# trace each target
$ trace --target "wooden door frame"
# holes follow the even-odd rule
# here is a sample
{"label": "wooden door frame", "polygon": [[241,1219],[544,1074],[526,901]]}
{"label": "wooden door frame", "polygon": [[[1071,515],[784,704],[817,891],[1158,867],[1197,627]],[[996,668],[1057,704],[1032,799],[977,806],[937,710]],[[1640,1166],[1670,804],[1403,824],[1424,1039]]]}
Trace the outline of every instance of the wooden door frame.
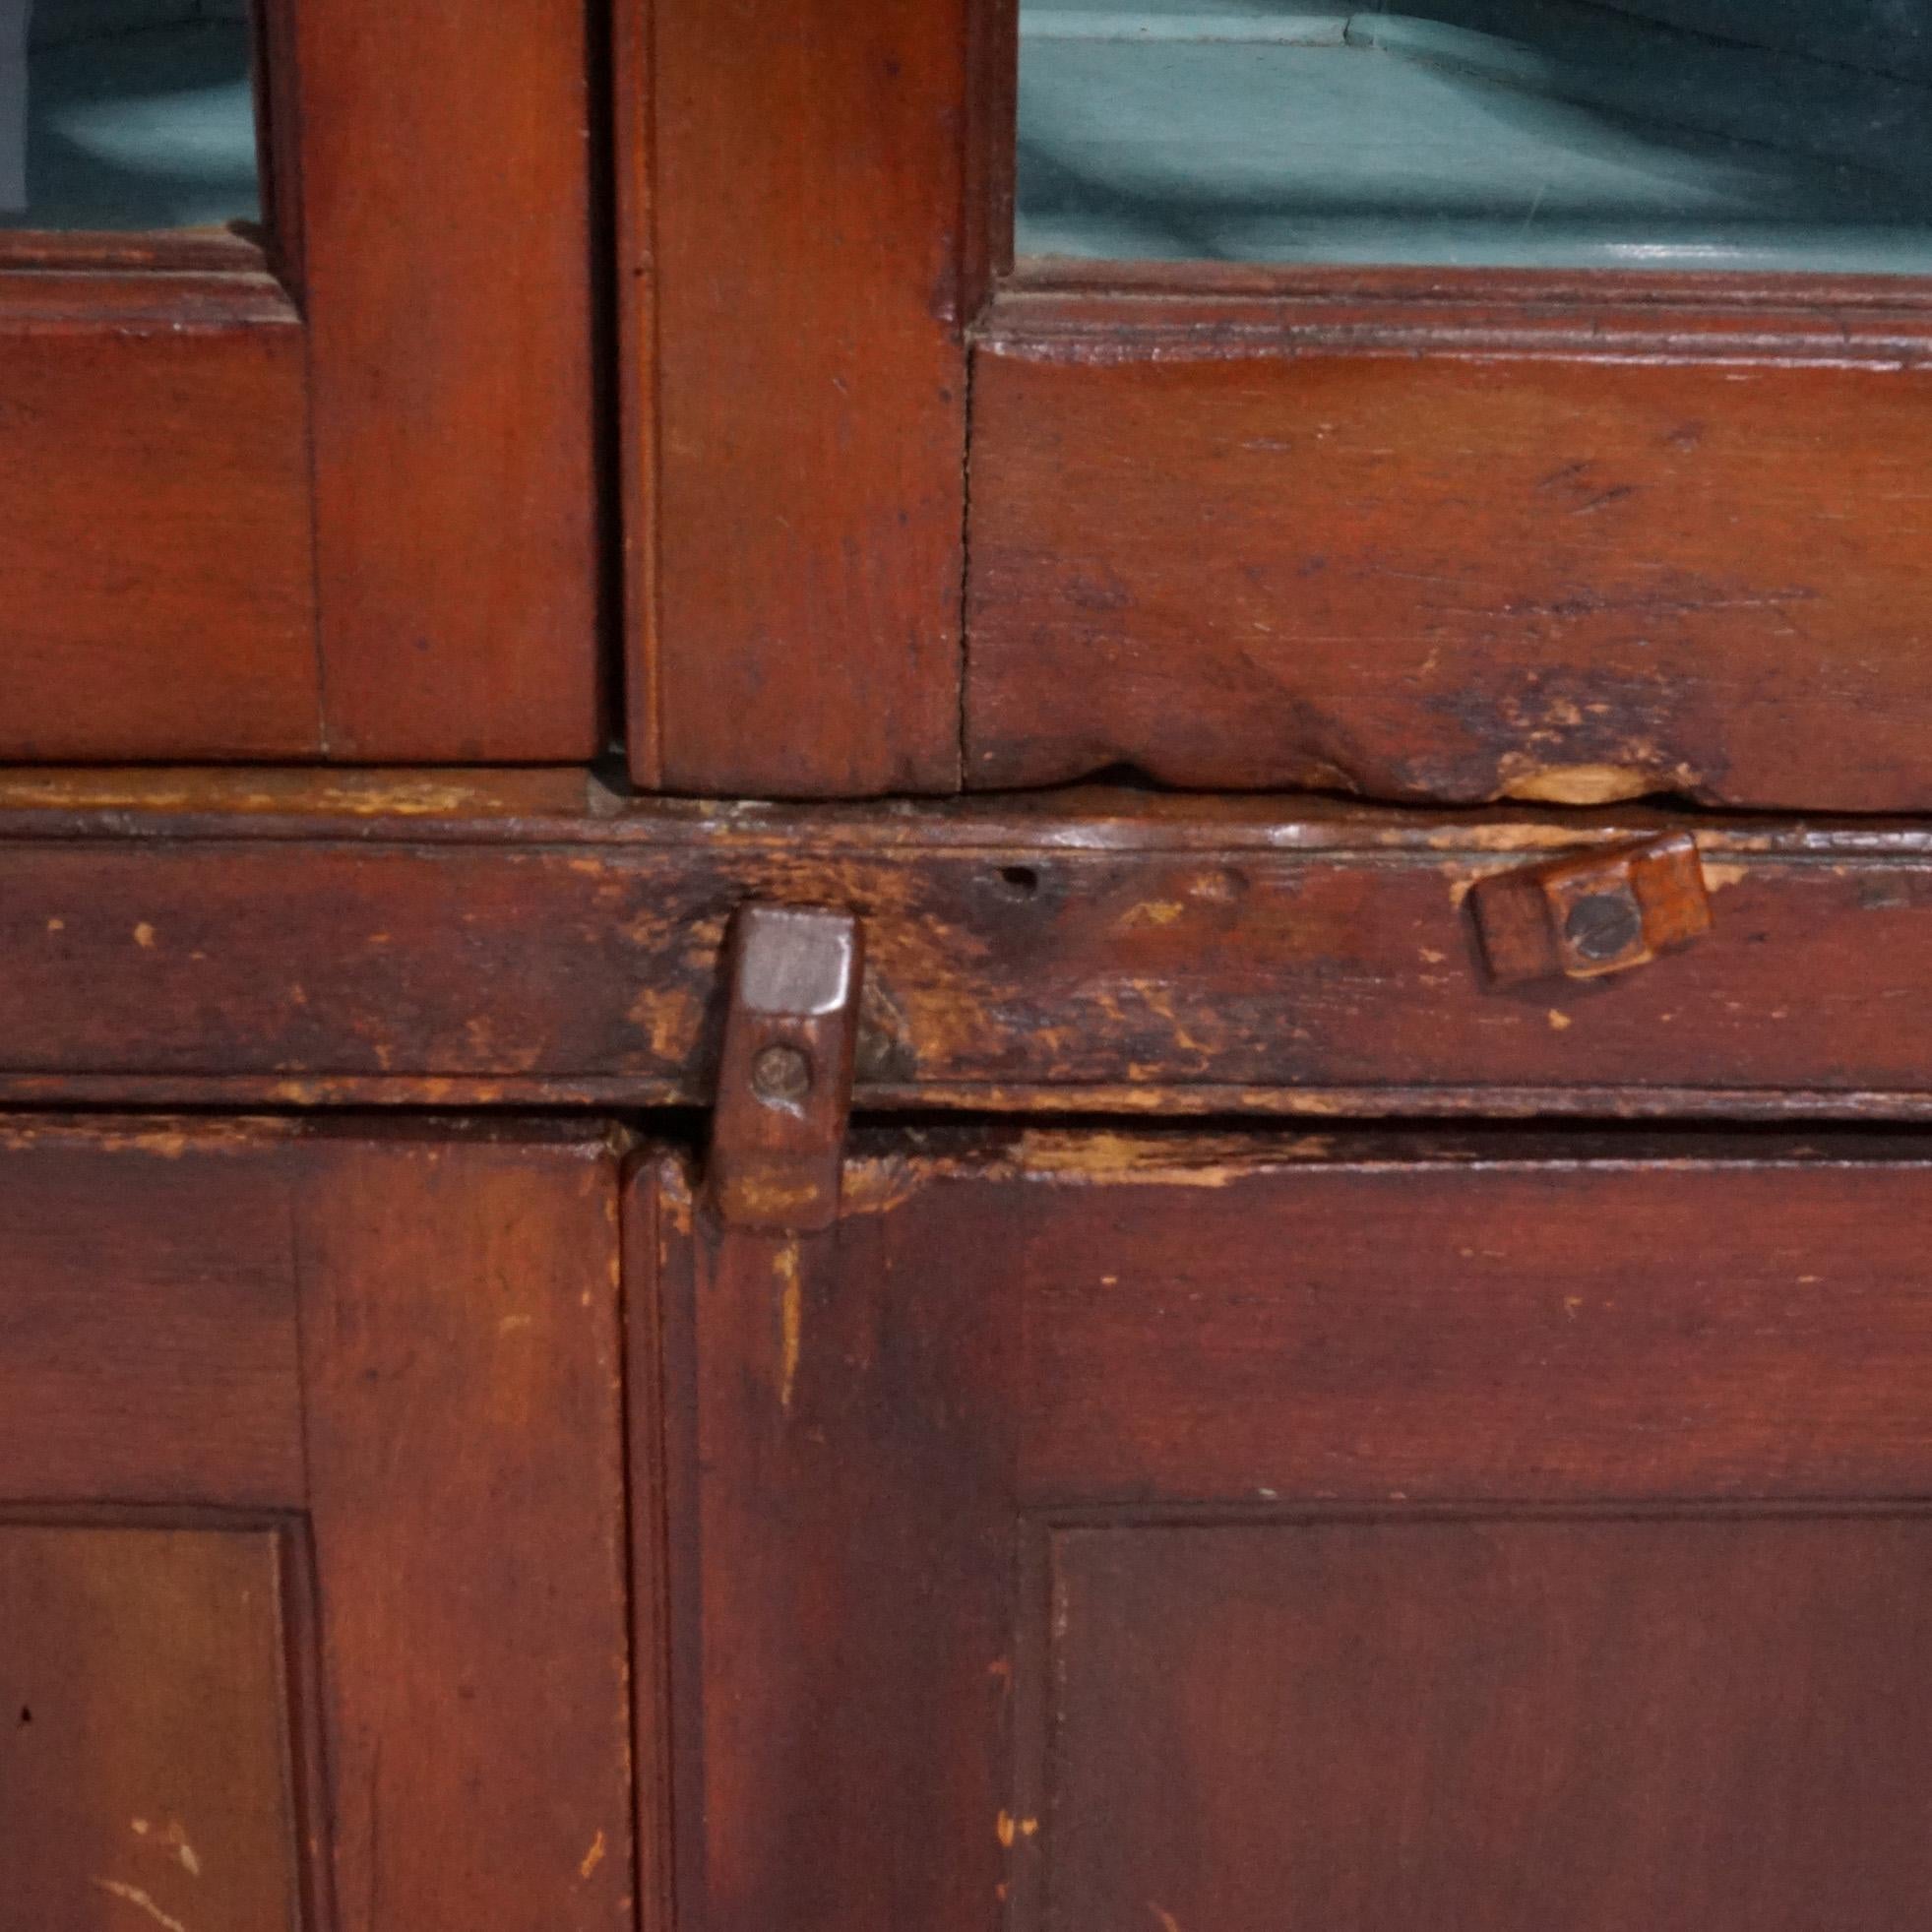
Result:
{"label": "wooden door frame", "polygon": [[207,1523],[274,1530],[283,1556],[291,1772],[309,1926],[396,1932],[462,1922],[530,1932],[618,1932],[633,1923],[626,1633],[617,1146],[598,1124],[377,1123],[337,1127],[276,1120],[14,1116],[0,1122],[0,1219],[10,1237],[0,1295],[0,1522],[192,1528]]}
{"label": "wooden door frame", "polygon": [[0,560],[18,592],[0,666],[0,757],[581,762],[603,749],[595,399],[594,9],[580,0],[374,8],[340,0],[263,0],[266,241],[235,232],[133,237],[0,233],[0,468],[33,474],[43,508],[10,508]]}
{"label": "wooden door frame", "polygon": [[1908,1137],[1762,1138],[1526,1135],[1490,1128],[1460,1137],[1393,1131],[1313,1136],[862,1131],[852,1139],[841,1225],[803,1238],[719,1229],[683,1162],[662,1156],[633,1169],[626,1211],[633,1300],[654,1316],[631,1332],[634,1387],[633,1472],[645,1501],[635,1536],[641,1727],[672,1742],[652,1775],[676,1781],[675,1844],[660,1809],[645,1813],[649,1893],[708,1932],[811,1932],[1036,1923],[1052,1822],[1046,1701],[1052,1640],[1043,1556],[1054,1527],[1564,1517],[1613,1510],[1720,1521],[1758,1510],[1921,1510],[1932,1464],[1923,1365],[1932,1347],[1904,1209],[1932,1180],[1925,1149]]}
{"label": "wooden door frame", "polygon": [[[1835,621],[1856,634],[1911,603],[1912,563],[1886,546],[1918,447],[1896,402],[1910,369],[1932,360],[1932,297],[1924,283],[1855,278],[1029,264],[1011,272],[1017,0],[936,0],[930,5],[618,0],[632,774],[654,789],[807,798],[1055,783],[1131,763],[1172,783],[1226,788],[1306,784],[1449,804],[1506,796],[1581,805],[1663,790],[1769,809],[1922,809],[1932,785],[1902,724],[1888,731],[1861,778],[1830,733],[1784,729],[1776,701],[1847,654],[1834,634],[1807,654],[1806,626],[1847,572],[1867,581]],[[1482,372],[1554,383],[1571,419],[1618,422],[1609,476],[1555,426],[1496,449],[1420,418],[1398,435],[1385,499],[1426,488],[1446,450],[1477,485],[1514,463],[1527,498],[1457,526],[1449,551],[1441,653],[1398,568],[1341,599],[1343,626],[1402,638],[1438,681],[1409,712],[1357,726],[1414,667],[1290,642],[1265,708],[1244,683],[1237,638],[1209,662],[1223,701],[1190,732],[1174,730],[1199,614],[1244,567],[1277,602],[1297,596],[1273,527],[1243,533],[1239,510],[1277,482],[1219,447],[1196,448],[1150,384],[1181,363],[1263,390],[1292,423],[1310,363],[1375,382],[1419,365],[1452,395]],[[1540,477],[1558,514],[1605,512],[1617,559],[1699,533],[1651,600],[1616,568],[1542,555]],[[1118,503],[1103,487],[1069,492],[1056,452],[1096,447],[1108,424],[1136,421],[1092,467],[1143,478],[1118,538],[1151,565],[1123,586],[1105,568]],[[1740,373],[1760,384],[1759,420],[1798,426],[1777,448],[1699,446],[1699,416]],[[1872,721],[1916,718],[1931,702],[1898,635],[1846,709]],[[1295,476],[1295,541],[1311,555],[1347,543],[1346,519]],[[1545,692],[1538,624],[1584,623],[1583,671]],[[1664,626],[1655,673],[1612,665],[1620,616]],[[1810,426],[1851,497],[1837,525],[1817,507]],[[1736,689],[1770,686],[1751,743],[1733,746]],[[1170,606],[1152,627],[1139,613],[1165,585]],[[1203,504],[1224,541],[1196,540]]]}

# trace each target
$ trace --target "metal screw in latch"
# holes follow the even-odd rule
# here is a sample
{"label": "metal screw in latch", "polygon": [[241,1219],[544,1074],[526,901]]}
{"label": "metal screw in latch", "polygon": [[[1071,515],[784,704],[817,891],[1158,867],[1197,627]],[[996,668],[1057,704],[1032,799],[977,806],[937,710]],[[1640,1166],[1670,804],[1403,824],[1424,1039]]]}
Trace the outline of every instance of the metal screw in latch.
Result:
{"label": "metal screw in latch", "polygon": [[751,1067],[751,1084],[758,1098],[769,1105],[796,1105],[809,1093],[814,1081],[814,1071],[810,1055],[791,1044],[778,1043],[766,1047],[757,1054]]}
{"label": "metal screw in latch", "polygon": [[1615,960],[1636,947],[1644,937],[1642,913],[1632,898],[1620,892],[1592,894],[1575,902],[1567,916],[1564,931],[1567,941],[1581,957],[1595,964]]}

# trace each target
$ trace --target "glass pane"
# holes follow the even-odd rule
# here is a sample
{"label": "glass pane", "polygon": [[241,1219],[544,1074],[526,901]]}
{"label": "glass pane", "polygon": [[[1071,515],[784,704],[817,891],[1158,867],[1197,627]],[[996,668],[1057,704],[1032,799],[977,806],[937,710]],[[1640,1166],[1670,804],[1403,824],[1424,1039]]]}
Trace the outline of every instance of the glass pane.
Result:
{"label": "glass pane", "polygon": [[1922,273],[1932,269],[1932,0],[1418,0],[1346,12],[1305,0],[1148,0],[1122,11],[1057,0],[1022,0],[1018,253],[1135,259]]}
{"label": "glass pane", "polygon": [[260,216],[257,129],[251,73],[252,35],[246,0],[0,0],[0,227],[118,231],[208,226]]}

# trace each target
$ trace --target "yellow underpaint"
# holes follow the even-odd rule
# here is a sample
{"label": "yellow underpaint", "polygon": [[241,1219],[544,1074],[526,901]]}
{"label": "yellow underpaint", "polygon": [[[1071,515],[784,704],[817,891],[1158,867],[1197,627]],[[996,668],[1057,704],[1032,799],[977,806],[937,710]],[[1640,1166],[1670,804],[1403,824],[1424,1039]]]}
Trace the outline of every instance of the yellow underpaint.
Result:
{"label": "yellow underpaint", "polygon": [[799,1277],[800,1252],[796,1242],[789,1242],[774,1256],[773,1271],[780,1282],[779,1313],[781,1361],[780,1382],[780,1406],[788,1414],[791,1410],[802,1346],[802,1292]]}
{"label": "yellow underpaint", "polygon": [[1506,775],[1502,795],[1512,800],[1573,806],[1600,805],[1634,800],[1667,787],[1657,774],[1651,769],[1603,764],[1555,767],[1523,771]]}
{"label": "yellow underpaint", "polygon": [[606,1856],[606,1840],[604,1833],[599,1830],[579,1868],[580,1878],[588,1880]]}

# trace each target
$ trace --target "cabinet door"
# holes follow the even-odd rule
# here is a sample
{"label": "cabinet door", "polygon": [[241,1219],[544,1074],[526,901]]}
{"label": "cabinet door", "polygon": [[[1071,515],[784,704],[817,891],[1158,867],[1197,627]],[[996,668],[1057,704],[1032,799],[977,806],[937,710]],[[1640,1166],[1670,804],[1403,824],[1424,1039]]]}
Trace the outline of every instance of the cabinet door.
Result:
{"label": "cabinet door", "polygon": [[712,1232],[673,1169],[645,1184],[663,1255],[680,1922],[717,1932],[991,1928],[1570,1932],[1642,1926],[1750,1932],[1837,1923],[1899,1932],[1921,1923],[1932,1868],[1921,1800],[1932,1755],[1932,1295],[1921,1243],[1932,1180],[1919,1144],[1242,1138],[1026,1135],[1002,1145],[895,1136],[857,1150],[837,1233],[800,1244]]}
{"label": "cabinet door", "polygon": [[582,1134],[311,1133],[273,1125],[41,1124],[0,1132],[0,1854],[9,1925],[115,1932],[149,1923],[207,1932],[405,1932],[470,1924],[552,1932],[629,1924],[631,1892],[614,1246],[617,1178],[608,1147]]}
{"label": "cabinet door", "polygon": [[1151,0],[1112,10],[1049,0],[661,2],[625,93],[633,179],[634,405],[636,770],[675,788],[805,794],[1049,785],[1123,765],[1185,787],[1315,787],[1397,801],[1596,803],[1661,793],[1731,807],[1906,812],[1932,808],[1932,53],[1922,11],[1866,0],[1416,0],[1393,12],[1300,0]]}
{"label": "cabinet door", "polygon": [[356,6],[344,0],[0,0],[0,759],[576,760],[598,751],[587,26],[581,0],[454,0],[444,6]]}

